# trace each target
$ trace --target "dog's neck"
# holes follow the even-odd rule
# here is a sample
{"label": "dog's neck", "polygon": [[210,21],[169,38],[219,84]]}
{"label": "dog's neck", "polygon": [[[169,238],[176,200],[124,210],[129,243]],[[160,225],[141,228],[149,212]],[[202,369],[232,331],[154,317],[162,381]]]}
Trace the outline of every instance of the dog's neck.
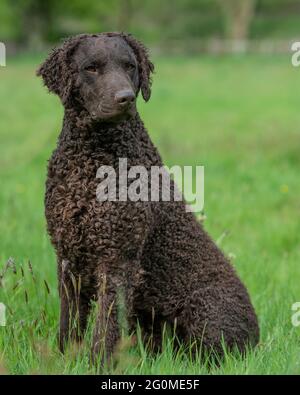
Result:
{"label": "dog's neck", "polygon": [[63,128],[59,138],[58,145],[68,152],[79,153],[84,151],[92,153],[99,151],[106,151],[117,154],[118,156],[134,154],[138,154],[140,141],[150,140],[138,113],[133,117],[115,124],[111,123],[97,122],[92,121],[86,114],[76,114],[70,110],[65,110]]}

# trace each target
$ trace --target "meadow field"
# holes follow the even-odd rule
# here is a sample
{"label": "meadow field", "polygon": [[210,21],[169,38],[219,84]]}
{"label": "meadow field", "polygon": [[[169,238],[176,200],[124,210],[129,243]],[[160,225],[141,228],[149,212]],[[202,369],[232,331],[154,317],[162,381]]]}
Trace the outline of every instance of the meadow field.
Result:
{"label": "meadow field", "polygon": [[[137,346],[131,347],[127,338],[123,340],[116,357],[116,363],[109,373],[141,374],[300,374],[300,328],[292,325],[292,304],[300,300],[300,98],[300,69],[292,67],[289,56],[259,56],[245,55],[233,57],[157,57],[152,99],[146,104],[139,100],[139,108],[149,132],[160,151],[167,165],[205,165],[205,227],[230,258],[238,273],[248,288],[260,322],[261,334],[260,345],[243,359],[238,355],[226,355],[220,366],[208,366],[192,359],[186,352],[173,353],[170,339],[166,338],[163,352],[155,357],[148,354],[139,341]],[[47,160],[55,146],[61,126],[63,111],[58,99],[48,94],[34,73],[43,56],[8,58],[7,67],[0,68],[0,173],[1,181],[0,204],[0,301],[7,306],[7,322],[5,327],[0,327],[0,371],[15,374],[55,373],[64,374],[87,374],[97,372],[89,364],[89,333],[81,348],[71,346],[64,356],[59,353],[57,343],[59,304],[57,288],[55,256],[46,232],[43,201]]]}

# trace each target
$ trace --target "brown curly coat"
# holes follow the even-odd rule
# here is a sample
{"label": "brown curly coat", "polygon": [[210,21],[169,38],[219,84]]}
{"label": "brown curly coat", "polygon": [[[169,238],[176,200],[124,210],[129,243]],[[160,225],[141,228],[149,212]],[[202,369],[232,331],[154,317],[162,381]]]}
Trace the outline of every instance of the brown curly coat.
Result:
{"label": "brown curly coat", "polygon": [[[38,71],[50,91],[59,95],[65,108],[63,127],[55,150],[49,162],[45,201],[48,230],[57,253],[59,286],[61,302],[60,345],[62,351],[69,334],[72,321],[79,323],[72,331],[72,336],[80,337],[85,329],[92,300],[98,300],[99,312],[94,333],[93,354],[98,355],[103,344],[107,358],[111,355],[120,336],[117,296],[119,287],[124,287],[129,326],[131,331],[135,331],[137,320],[141,326],[145,342],[151,338],[153,346],[159,350],[164,322],[172,326],[176,323],[176,333],[179,341],[188,342],[194,339],[206,349],[213,349],[222,355],[221,337],[230,349],[236,345],[243,352],[247,344],[255,345],[258,341],[259,333],[257,319],[246,290],[226,258],[197,221],[194,215],[185,211],[184,202],[98,202],[95,193],[99,181],[96,177],[97,169],[102,165],[112,165],[117,171],[119,158],[128,158],[128,166],[143,165],[150,171],[151,166],[162,166],[162,161],[147,132],[138,114],[117,124],[93,123],[88,112],[78,103],[74,77],[76,71],[71,65],[71,58],[78,45],[88,38],[101,35],[80,35],[67,40],[60,48],[54,50]],[[118,37],[125,41],[134,52],[138,63],[139,87],[146,101],[150,96],[150,74],[154,70],[144,46],[130,35],[114,33],[104,33],[109,37]]]}

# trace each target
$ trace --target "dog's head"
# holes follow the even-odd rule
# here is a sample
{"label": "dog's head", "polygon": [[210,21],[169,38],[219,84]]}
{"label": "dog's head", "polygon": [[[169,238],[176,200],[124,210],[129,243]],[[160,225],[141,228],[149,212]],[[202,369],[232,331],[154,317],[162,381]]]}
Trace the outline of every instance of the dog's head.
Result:
{"label": "dog's head", "polygon": [[132,36],[124,33],[104,33],[92,35],[80,35],[67,39],[61,47],[55,49],[37,71],[37,75],[42,77],[49,91],[57,94],[66,108],[78,108],[82,110],[86,110],[91,118],[96,121],[103,121],[116,122],[133,116],[136,111],[136,99],[140,90],[145,101],[149,100],[151,92],[151,74],[154,70],[154,66],[149,59],[146,48]]}

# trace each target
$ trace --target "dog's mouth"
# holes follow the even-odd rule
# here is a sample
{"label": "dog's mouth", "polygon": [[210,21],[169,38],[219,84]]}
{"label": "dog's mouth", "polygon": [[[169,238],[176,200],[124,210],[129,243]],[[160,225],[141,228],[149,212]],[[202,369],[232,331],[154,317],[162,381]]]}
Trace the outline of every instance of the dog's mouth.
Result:
{"label": "dog's mouth", "polygon": [[136,113],[136,108],[135,103],[132,103],[132,104],[122,108],[117,108],[101,105],[98,106],[97,110],[91,112],[90,114],[93,121],[98,122],[107,122],[118,123],[118,122],[132,118]]}

